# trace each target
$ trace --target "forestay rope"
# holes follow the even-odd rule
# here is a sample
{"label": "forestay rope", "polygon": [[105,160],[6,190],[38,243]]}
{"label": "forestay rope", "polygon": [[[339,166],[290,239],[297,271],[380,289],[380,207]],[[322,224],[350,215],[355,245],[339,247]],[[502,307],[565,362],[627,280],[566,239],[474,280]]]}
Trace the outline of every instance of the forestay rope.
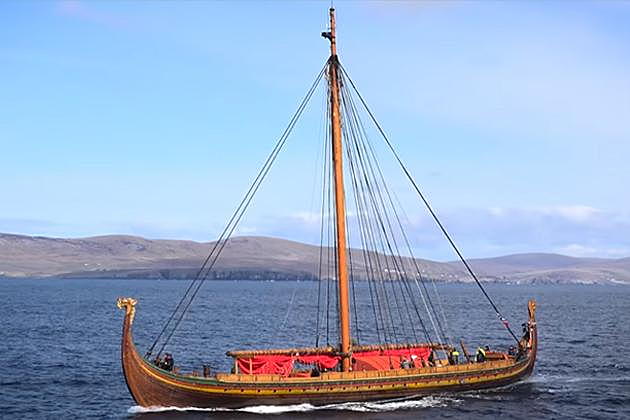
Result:
{"label": "forestay rope", "polygon": [[316,89],[320,82],[328,64],[328,59],[316,78],[312,85],[298,107],[270,154],[267,158],[248,190],[226,225],[219,238],[215,243],[202,265],[189,285],[181,299],[171,314],[160,332],[147,352],[146,357],[150,356],[162,337],[167,334],[155,357],[159,357],[177,329],[187,311],[215,264],[224,248],[272,166]]}

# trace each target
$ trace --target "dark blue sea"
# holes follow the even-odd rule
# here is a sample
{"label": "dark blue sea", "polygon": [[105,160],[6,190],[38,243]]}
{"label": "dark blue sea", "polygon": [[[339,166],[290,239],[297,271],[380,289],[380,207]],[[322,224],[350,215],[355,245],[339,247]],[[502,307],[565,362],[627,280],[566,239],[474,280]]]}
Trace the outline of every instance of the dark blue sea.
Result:
{"label": "dark blue sea", "polygon": [[[535,374],[525,381],[504,389],[462,394],[446,394],[409,400],[362,404],[347,404],[317,408],[307,405],[287,407],[253,407],[240,410],[193,410],[143,409],[134,405],[123,380],[119,355],[123,314],[115,305],[117,296],[131,296],[139,300],[134,330],[136,343],[141,351],[146,350],[189,283],[182,281],[132,280],[0,280],[2,331],[0,345],[0,418],[294,418],[358,418],[362,419],[403,418],[630,418],[630,286],[521,286],[487,285],[488,289],[516,330],[525,319],[527,299],[534,298],[538,301],[539,353]],[[228,370],[230,364],[224,352],[230,349],[295,345],[313,345],[317,286],[315,282],[214,281],[206,283],[169,348],[182,369],[198,369],[207,362],[216,370]],[[475,286],[461,284],[440,286],[450,329],[457,338],[463,338],[471,349],[487,344],[494,348],[507,348],[512,342]],[[366,291],[359,286],[359,302]],[[369,340],[370,331],[362,331]]]}

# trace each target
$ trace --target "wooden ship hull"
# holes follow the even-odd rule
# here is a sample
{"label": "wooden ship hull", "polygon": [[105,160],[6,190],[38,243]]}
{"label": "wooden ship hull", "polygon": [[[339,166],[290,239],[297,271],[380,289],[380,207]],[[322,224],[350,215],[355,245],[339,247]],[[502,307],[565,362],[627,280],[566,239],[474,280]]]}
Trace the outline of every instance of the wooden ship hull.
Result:
{"label": "wooden ship hull", "polygon": [[124,321],[122,341],[122,366],[127,386],[136,403],[141,406],[217,408],[238,408],[263,405],[287,405],[307,403],[315,405],[407,398],[440,393],[469,391],[506,386],[526,378],[533,371],[537,352],[537,328],[535,318],[535,303],[530,300],[529,311],[528,332],[519,344],[524,354],[517,359],[504,353],[492,352],[497,357],[480,363],[466,363],[442,366],[403,369],[339,372],[325,372],[317,377],[285,377],[280,375],[250,374],[218,374],[208,377],[201,377],[196,374],[176,374],[157,367],[138,353],[133,341],[132,329],[136,300],[126,298],[118,300],[118,306],[126,310]]}

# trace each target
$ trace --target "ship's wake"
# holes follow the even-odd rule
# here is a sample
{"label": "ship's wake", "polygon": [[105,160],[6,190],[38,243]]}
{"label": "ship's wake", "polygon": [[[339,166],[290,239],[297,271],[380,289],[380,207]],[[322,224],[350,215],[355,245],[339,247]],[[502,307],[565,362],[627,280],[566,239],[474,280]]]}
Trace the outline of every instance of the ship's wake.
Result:
{"label": "ship's wake", "polygon": [[223,408],[171,407],[153,406],[149,407],[133,406],[128,409],[128,413],[135,414],[165,412],[171,411],[176,412],[198,411],[203,412],[243,412],[257,414],[277,414],[297,412],[304,412],[328,410],[364,412],[386,412],[400,410],[441,407],[460,402],[461,400],[444,396],[427,396],[401,400],[393,400],[370,402],[354,402],[316,406],[307,403],[292,405],[263,405],[234,409]]}

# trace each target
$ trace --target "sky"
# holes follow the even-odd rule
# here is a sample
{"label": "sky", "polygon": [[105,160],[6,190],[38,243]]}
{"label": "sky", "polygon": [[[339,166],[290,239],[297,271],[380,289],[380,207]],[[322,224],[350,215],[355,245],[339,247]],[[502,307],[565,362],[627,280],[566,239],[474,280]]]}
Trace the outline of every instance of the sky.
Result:
{"label": "sky", "polygon": [[[124,234],[205,241],[216,238],[327,58],[329,45],[319,34],[326,29],[329,1],[156,2],[2,1],[0,13],[0,232],[61,237]],[[630,2],[337,1],[338,45],[340,59],[415,178],[467,257],[481,257],[523,252],[553,252],[576,256],[621,258],[630,256],[630,25]],[[318,171],[321,167],[323,96],[319,90],[239,227],[238,234],[269,235],[318,244]],[[455,259],[391,158],[383,154],[384,168],[394,173],[390,184],[404,207],[416,256],[444,260]]]}

